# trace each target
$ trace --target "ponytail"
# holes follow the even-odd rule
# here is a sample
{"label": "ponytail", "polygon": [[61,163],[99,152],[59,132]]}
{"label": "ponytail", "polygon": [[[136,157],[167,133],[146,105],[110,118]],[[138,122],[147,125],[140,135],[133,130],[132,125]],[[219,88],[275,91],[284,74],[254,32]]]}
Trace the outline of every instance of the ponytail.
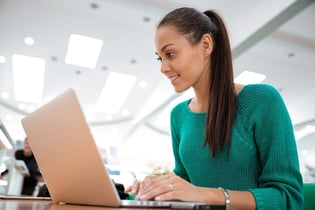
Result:
{"label": "ponytail", "polygon": [[203,13],[209,18],[212,25],[214,25],[211,34],[214,40],[214,49],[211,55],[210,80],[208,107],[206,122],[205,144],[209,145],[211,153],[211,157],[215,156],[217,149],[220,153],[226,145],[228,147],[230,146],[233,124],[235,119],[236,95],[233,74],[232,56],[228,34],[222,19],[218,14],[211,10],[209,10]]}

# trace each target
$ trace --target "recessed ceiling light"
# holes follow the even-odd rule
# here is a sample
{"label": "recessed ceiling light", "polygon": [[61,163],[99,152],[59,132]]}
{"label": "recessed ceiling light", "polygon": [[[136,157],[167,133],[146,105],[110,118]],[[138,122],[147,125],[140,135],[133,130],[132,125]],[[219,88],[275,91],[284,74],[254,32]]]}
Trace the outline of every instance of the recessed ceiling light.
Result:
{"label": "recessed ceiling light", "polygon": [[51,61],[55,62],[58,61],[58,57],[56,56],[51,56]]}
{"label": "recessed ceiling light", "polygon": [[20,103],[19,105],[18,103],[18,107],[20,110],[24,110],[26,108],[26,104],[22,103]]}
{"label": "recessed ceiling light", "polygon": [[7,92],[1,92],[1,98],[6,99],[10,98],[10,94]]}
{"label": "recessed ceiling light", "polygon": [[295,56],[295,53],[291,52],[286,55],[290,58]]}
{"label": "recessed ceiling light", "polygon": [[0,63],[5,63],[6,61],[5,57],[1,55],[0,56]]}
{"label": "recessed ceiling light", "polygon": [[151,20],[151,18],[147,16],[145,16],[144,18],[143,16],[143,21],[146,22],[150,22]]}
{"label": "recessed ceiling light", "polygon": [[139,86],[143,88],[147,87],[148,83],[145,81],[141,81],[139,84]]}
{"label": "recessed ceiling light", "polygon": [[98,9],[99,7],[100,6],[96,3],[91,3],[90,6],[92,9]]}
{"label": "recessed ceiling light", "polygon": [[34,43],[34,39],[31,37],[27,37],[24,39],[24,43],[27,45],[33,45]]}

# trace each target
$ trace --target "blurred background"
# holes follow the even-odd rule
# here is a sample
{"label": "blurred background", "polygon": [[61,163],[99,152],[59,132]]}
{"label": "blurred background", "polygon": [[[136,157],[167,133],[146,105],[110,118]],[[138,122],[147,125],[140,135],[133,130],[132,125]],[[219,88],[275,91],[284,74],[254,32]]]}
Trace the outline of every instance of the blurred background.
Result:
{"label": "blurred background", "polygon": [[[267,0],[261,1],[239,0],[230,1],[226,0],[97,0],[0,0],[0,117],[2,126],[6,132],[0,132],[0,140],[8,139],[13,145],[1,143],[3,159],[11,155],[13,150],[22,147],[25,134],[21,124],[21,119],[68,88],[72,88],[76,91],[96,142],[113,175],[125,173],[138,177],[149,172],[162,173],[172,170],[173,161],[169,128],[169,114],[172,107],[177,103],[193,96],[191,89],[181,94],[175,93],[170,83],[160,72],[160,64],[156,60],[154,40],[156,26],[161,17],[173,9],[184,6],[194,7],[200,10],[215,9],[221,14],[228,28],[233,52],[235,77],[236,81],[244,84],[255,83],[270,83],[279,90],[287,105],[294,126],[304,181],[315,181],[315,81],[315,4],[313,0]],[[5,171],[5,165],[0,169]]]}

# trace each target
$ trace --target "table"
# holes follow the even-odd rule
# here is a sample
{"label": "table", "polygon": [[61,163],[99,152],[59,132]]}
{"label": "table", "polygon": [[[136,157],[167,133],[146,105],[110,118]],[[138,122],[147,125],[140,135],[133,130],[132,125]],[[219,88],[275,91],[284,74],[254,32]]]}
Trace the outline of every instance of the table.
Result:
{"label": "table", "polygon": [[[169,209],[164,207],[159,208],[155,207],[149,208],[142,207],[140,208],[132,207],[128,208],[124,207],[120,208],[107,207],[95,206],[79,205],[63,204],[59,204],[55,202],[51,201],[51,199],[46,197],[47,198],[41,198],[41,199],[34,197],[36,198],[25,197],[24,199],[13,197],[15,198],[8,198],[11,196],[6,196],[6,198],[2,197],[0,199],[0,210],[164,210]],[[214,206],[210,209],[213,210],[225,210],[225,206]],[[209,210],[210,208],[209,206],[205,206],[201,207],[198,207],[198,210],[204,209],[205,210]]]}
{"label": "table", "polygon": [[[73,205],[57,204],[51,201],[35,200],[13,200],[9,199],[11,200],[0,200],[0,209],[3,210],[116,210],[119,208],[99,207],[91,206]],[[118,209],[129,210],[148,210],[151,208],[120,208]],[[154,210],[165,210],[165,208],[154,208]]]}

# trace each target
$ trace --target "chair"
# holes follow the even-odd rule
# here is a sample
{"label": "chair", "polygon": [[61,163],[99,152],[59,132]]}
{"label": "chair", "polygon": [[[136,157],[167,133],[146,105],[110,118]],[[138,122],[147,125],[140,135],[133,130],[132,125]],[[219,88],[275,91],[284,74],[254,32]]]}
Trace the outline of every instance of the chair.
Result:
{"label": "chair", "polygon": [[315,210],[315,183],[304,183],[303,185],[304,201],[304,206],[303,210]]}

